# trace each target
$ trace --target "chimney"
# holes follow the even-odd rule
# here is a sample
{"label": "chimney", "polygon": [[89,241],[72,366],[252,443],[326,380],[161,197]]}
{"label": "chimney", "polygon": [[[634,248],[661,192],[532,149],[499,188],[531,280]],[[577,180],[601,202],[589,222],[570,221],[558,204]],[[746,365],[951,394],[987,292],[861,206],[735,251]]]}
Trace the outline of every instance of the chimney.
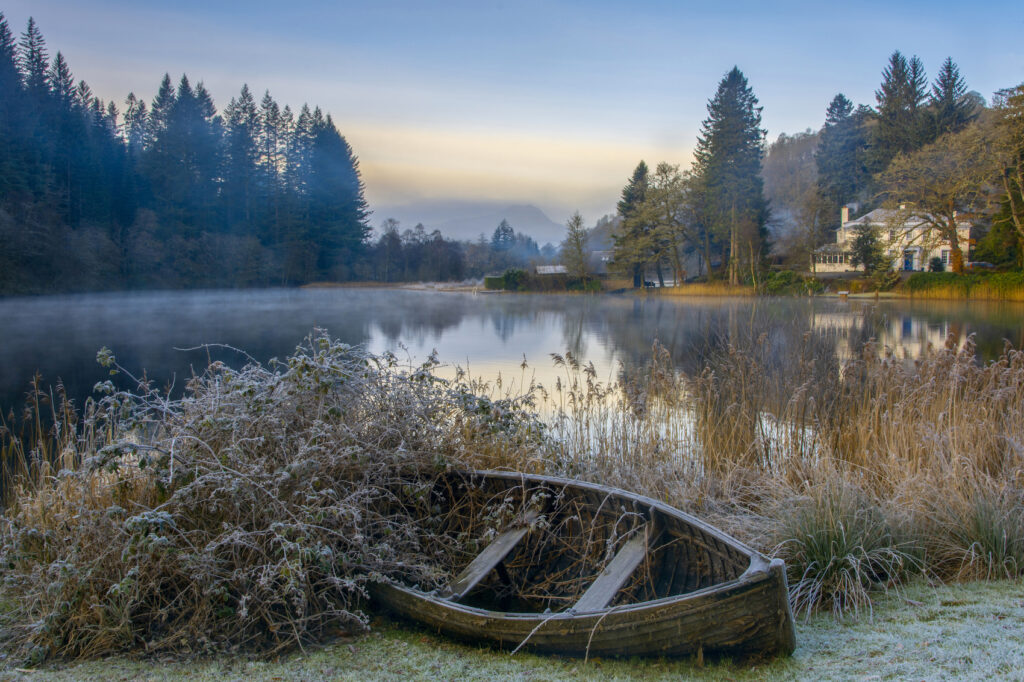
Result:
{"label": "chimney", "polygon": [[843,206],[841,209],[841,225],[849,222],[850,216],[850,210],[849,206]]}

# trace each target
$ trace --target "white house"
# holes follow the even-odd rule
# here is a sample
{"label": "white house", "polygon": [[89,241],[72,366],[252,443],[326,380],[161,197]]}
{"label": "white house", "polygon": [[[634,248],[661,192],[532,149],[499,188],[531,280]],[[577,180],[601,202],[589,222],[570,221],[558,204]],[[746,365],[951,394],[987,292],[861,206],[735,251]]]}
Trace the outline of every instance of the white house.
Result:
{"label": "white house", "polygon": [[554,265],[536,265],[536,274],[541,275],[563,275],[568,273],[566,265],[556,264]]}
{"label": "white house", "polygon": [[[849,220],[849,207],[842,207],[841,226],[836,232],[836,242],[819,248],[812,255],[814,273],[841,273],[862,270],[862,266],[855,267],[852,263],[852,245],[857,233],[857,229],[867,225],[874,228],[894,270],[911,271],[927,270],[931,258],[939,258],[948,269],[950,263],[951,245],[934,228],[917,216],[911,215],[901,206],[901,210],[878,208],[854,220]],[[957,221],[958,241],[966,259],[970,243],[971,225],[968,221]]]}

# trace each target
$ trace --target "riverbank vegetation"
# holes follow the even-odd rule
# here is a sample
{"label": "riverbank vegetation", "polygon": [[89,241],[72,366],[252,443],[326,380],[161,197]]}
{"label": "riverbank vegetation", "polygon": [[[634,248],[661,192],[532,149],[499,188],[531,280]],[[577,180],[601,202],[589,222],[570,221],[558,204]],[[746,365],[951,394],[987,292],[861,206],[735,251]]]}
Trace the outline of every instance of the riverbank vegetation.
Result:
{"label": "riverbank vegetation", "polygon": [[957,276],[952,273],[915,273],[904,282],[901,291],[913,298],[940,299],[966,299],[989,300],[1024,301],[1024,272],[1003,272],[1001,273],[980,273]]}
{"label": "riverbank vegetation", "polygon": [[[679,374],[665,351],[656,347],[652,362],[607,384],[569,353],[553,356],[562,373],[555,385],[483,384],[460,373],[451,381],[437,379],[434,362],[403,368],[391,355],[373,356],[317,335],[279,365],[233,370],[217,362],[191,381],[184,399],[172,401],[127,376],[107,351],[99,356],[133,391],[102,385],[107,396],[78,410],[48,407],[41,395],[19,427],[8,422],[3,432],[6,508],[0,527],[5,600],[0,631],[11,660],[88,657],[119,651],[184,654],[212,651],[276,652],[368,625],[365,582],[385,575],[425,585],[444,583],[451,567],[439,566],[429,530],[430,510],[396,503],[396,495],[413,499],[434,473],[447,467],[508,468],[598,481],[650,495],[708,519],[742,540],[787,560],[793,605],[801,617],[822,609],[838,614],[869,612],[878,589],[897,590],[915,575],[933,580],[1018,579],[1024,569],[1024,413],[1024,353],[1009,349],[990,364],[977,364],[971,343],[932,350],[911,364],[870,343],[844,366],[811,336],[787,351],[763,336],[707,349],[697,372]],[[52,409],[50,429],[40,410]]]}

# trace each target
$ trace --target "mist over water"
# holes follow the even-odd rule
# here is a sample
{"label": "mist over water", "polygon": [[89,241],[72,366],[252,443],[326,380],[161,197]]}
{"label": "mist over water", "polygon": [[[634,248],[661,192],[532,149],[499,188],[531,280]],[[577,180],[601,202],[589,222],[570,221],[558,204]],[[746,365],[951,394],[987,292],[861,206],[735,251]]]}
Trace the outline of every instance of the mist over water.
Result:
{"label": "mist over water", "polygon": [[[480,378],[519,382],[535,380],[549,387],[562,372],[552,365],[550,354],[569,351],[595,366],[599,381],[615,379],[649,359],[654,339],[666,347],[679,370],[698,372],[706,355],[732,344],[765,343],[781,358],[810,332],[814,342],[834,353],[837,364],[847,360],[870,337],[913,359],[929,344],[941,345],[950,334],[960,341],[974,333],[981,360],[997,356],[1006,340],[1019,348],[1024,340],[1024,306],[1008,304],[913,303],[905,301],[864,302],[829,299],[696,299],[620,296],[497,295],[410,290],[349,288],[189,291],[71,295],[0,300],[3,339],[0,345],[0,410],[20,409],[34,372],[42,373],[44,386],[61,380],[78,406],[108,374],[94,360],[100,347],[110,347],[120,364],[139,377],[144,372],[160,386],[173,383],[178,394],[193,370],[200,372],[211,358],[241,367],[247,356],[224,348],[181,350],[207,344],[222,344],[240,349],[259,362],[285,357],[317,326],[344,342],[422,362],[435,348],[448,373],[458,364]],[[128,387],[126,377],[114,380]]]}

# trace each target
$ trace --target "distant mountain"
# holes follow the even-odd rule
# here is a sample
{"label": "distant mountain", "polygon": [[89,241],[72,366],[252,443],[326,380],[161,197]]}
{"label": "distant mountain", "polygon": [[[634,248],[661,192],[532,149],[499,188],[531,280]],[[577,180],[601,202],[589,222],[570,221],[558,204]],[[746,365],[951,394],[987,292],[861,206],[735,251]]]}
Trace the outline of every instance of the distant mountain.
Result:
{"label": "distant mountain", "polygon": [[501,202],[448,200],[433,200],[394,206],[371,206],[373,212],[371,223],[378,229],[383,219],[394,218],[401,223],[402,229],[413,228],[418,223],[423,223],[428,232],[437,229],[446,237],[461,240],[476,240],[482,232],[489,239],[503,218],[508,221],[516,233],[524,233],[542,245],[548,242],[558,245],[565,237],[566,227],[550,219],[541,209],[529,204],[509,204]]}

